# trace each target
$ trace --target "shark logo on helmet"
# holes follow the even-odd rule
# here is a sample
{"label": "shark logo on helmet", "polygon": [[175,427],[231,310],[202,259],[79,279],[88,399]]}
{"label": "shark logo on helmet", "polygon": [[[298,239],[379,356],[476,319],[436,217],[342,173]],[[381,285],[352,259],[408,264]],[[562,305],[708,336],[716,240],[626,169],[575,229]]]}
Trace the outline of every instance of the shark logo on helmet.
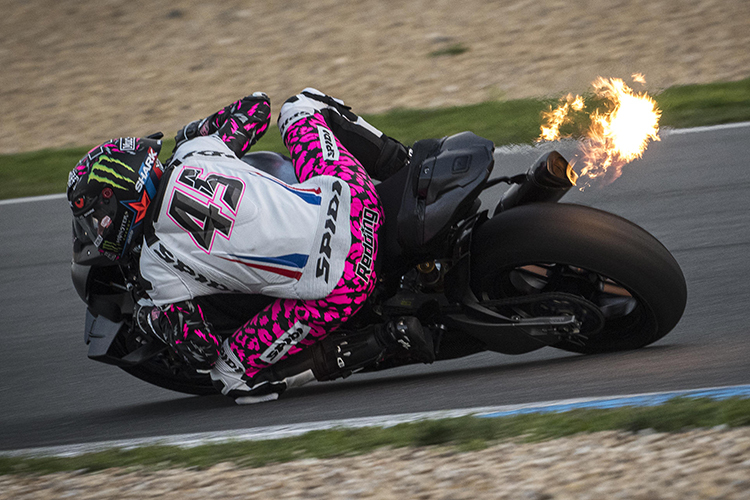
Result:
{"label": "shark logo on helmet", "polygon": [[138,179],[135,184],[136,191],[140,193],[148,180],[149,174],[154,166],[156,162],[158,153],[149,147],[146,159],[140,167]]}

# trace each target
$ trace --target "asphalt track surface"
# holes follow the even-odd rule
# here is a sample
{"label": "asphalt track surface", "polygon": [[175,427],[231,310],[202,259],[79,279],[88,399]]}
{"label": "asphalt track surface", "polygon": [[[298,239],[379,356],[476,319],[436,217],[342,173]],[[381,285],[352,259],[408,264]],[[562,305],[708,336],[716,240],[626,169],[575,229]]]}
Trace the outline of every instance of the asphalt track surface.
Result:
{"label": "asphalt track surface", "polygon": [[[484,353],[457,360],[351,377],[342,381],[314,384],[290,391],[279,401],[242,407],[221,396],[191,397],[150,386],[111,366],[89,361],[83,339],[84,307],[73,290],[69,275],[70,247],[70,216],[65,200],[59,199],[0,205],[0,450],[221,430],[426,411],[524,403],[548,400],[722,386],[750,383],[750,330],[747,325],[750,294],[750,127],[746,125],[664,134],[662,141],[652,144],[642,159],[626,167],[623,177],[609,186],[570,192],[564,201],[590,205],[626,217],[655,235],[675,255],[688,281],[689,299],[685,315],[672,333],[652,346],[631,352],[585,357],[548,348],[518,357]],[[521,173],[542,150],[503,148],[497,159],[495,175]],[[569,158],[575,147],[563,143],[556,147]],[[490,201],[502,192],[499,187],[482,197]]]}

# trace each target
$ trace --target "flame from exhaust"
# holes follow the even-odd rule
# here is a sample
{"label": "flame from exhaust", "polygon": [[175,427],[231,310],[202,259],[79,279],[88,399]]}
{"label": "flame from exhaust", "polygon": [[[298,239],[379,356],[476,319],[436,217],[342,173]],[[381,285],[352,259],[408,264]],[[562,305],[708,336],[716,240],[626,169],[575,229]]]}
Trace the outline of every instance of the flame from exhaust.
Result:
{"label": "flame from exhaust", "polygon": [[565,102],[555,109],[543,113],[543,117],[547,124],[541,126],[541,139],[549,141],[559,139],[559,130],[561,126],[572,121],[570,114],[570,110],[578,112],[582,110],[585,104],[583,98],[577,95],[569,94],[560,100]]}
{"label": "flame from exhaust", "polygon": [[651,140],[659,141],[658,124],[661,113],[656,107],[656,103],[647,94],[635,94],[621,79],[605,79],[600,77],[593,83],[595,94],[612,103],[612,110],[602,113],[597,109],[591,114],[591,124],[588,135],[582,147],[583,165],[580,176],[592,178],[602,177],[607,185],[619,177],[624,165],[641,157]]}
{"label": "flame from exhaust", "polygon": [[[637,94],[620,79],[614,78],[607,79],[600,77],[592,83],[595,96],[604,101],[606,110],[596,109],[589,115],[591,123],[580,145],[580,158],[583,164],[579,177],[591,179],[601,178],[606,185],[620,177],[624,165],[642,156],[650,141],[659,141],[658,124],[661,113],[653,99],[643,92]],[[569,95],[562,99],[557,109],[542,114],[546,123],[541,128],[542,133],[539,140],[555,140],[561,137],[559,131],[560,126],[573,120],[570,111],[582,111],[585,102],[582,97]],[[646,82],[641,74],[633,74],[633,80]]]}

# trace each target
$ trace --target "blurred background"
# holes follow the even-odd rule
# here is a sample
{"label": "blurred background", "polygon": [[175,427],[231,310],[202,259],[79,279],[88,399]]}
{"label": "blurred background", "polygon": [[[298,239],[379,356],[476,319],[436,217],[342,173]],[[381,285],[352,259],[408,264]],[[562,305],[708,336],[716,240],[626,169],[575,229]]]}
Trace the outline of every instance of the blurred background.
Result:
{"label": "blurred background", "polygon": [[375,113],[397,108],[427,108],[584,91],[597,75],[627,78],[635,71],[644,73],[650,93],[672,85],[742,79],[750,75],[750,6],[746,0],[594,0],[575,2],[560,0],[317,0],[213,1],[183,0],[164,2],[131,0],[0,0],[0,154],[97,143],[117,135],[144,135],[161,129],[169,137],[186,122],[208,115],[233,100],[260,89],[272,96],[274,118],[283,100],[309,85],[346,100],[359,113]]}

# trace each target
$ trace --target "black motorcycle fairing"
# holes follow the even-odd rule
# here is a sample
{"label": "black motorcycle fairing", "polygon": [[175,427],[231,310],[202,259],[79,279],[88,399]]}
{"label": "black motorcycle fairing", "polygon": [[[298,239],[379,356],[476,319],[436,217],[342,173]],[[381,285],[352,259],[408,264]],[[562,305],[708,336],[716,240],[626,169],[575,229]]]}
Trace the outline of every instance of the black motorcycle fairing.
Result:
{"label": "black motorcycle fairing", "polygon": [[[404,198],[398,215],[399,235],[399,243],[406,252],[421,252],[442,236],[451,225],[464,217],[489,177],[494,165],[493,151],[495,147],[493,143],[470,132],[463,133],[445,138],[440,144],[439,149],[429,152],[421,163],[411,166],[404,191]],[[418,153],[419,142],[415,146],[415,157]],[[433,147],[430,142],[426,147]]]}
{"label": "black motorcycle fairing", "polygon": [[102,315],[95,316],[88,308],[86,312],[85,335],[85,343],[89,346],[88,357],[93,360],[122,367],[130,367],[138,365],[167,350],[167,346],[158,340],[144,338],[139,347],[122,355],[114,348],[119,336],[127,333],[129,329],[127,321],[123,319],[117,322],[111,320]]}
{"label": "black motorcycle fairing", "polygon": [[489,177],[494,165],[494,143],[469,132],[463,132],[440,140],[430,139],[416,142],[413,146],[413,156],[410,165],[377,186],[385,217],[380,240],[385,242],[382,248],[384,261],[389,264],[393,261],[401,261],[405,257],[417,256],[431,252],[445,250],[443,238],[451,226],[477,208],[475,202],[479,193]]}

